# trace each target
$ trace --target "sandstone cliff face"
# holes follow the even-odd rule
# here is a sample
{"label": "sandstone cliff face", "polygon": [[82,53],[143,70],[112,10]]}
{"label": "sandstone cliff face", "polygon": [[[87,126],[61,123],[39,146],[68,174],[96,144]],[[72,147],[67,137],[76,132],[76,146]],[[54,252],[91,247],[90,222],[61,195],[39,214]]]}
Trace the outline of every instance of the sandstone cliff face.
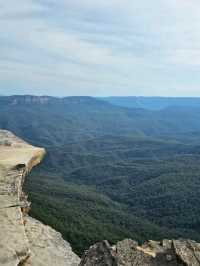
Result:
{"label": "sandstone cliff face", "polygon": [[32,218],[28,217],[27,213],[29,209],[29,204],[26,195],[22,192],[22,187],[25,175],[36,165],[41,161],[45,153],[45,150],[40,148],[34,147],[21,140],[8,131],[0,130],[0,265],[11,266],[23,265],[42,266],[49,266],[53,265],[64,266],[77,266],[79,263],[79,257],[73,253],[69,244],[63,240],[60,234],[51,228]]}
{"label": "sandstone cliff face", "polygon": [[80,266],[200,266],[200,244],[190,240],[163,240],[162,242],[150,241],[146,242],[143,246],[139,246],[138,243],[130,239],[126,239],[125,241],[118,242],[116,246],[110,246],[108,242],[106,241],[101,242],[94,245],[85,253],[81,261]]}

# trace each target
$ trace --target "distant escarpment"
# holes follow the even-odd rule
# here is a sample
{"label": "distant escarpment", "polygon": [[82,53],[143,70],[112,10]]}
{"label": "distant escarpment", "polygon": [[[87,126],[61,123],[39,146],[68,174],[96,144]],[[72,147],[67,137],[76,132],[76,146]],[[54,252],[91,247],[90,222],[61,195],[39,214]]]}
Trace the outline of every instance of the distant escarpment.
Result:
{"label": "distant escarpment", "polygon": [[26,143],[9,132],[4,130],[0,130],[0,265],[11,266],[28,266],[49,266],[53,265],[64,266],[75,266],[79,264],[79,257],[73,253],[69,244],[61,238],[61,234],[51,228],[28,216],[30,205],[27,200],[27,196],[23,193],[22,188],[25,176],[31,169],[41,161],[45,153],[44,149],[34,147]]}

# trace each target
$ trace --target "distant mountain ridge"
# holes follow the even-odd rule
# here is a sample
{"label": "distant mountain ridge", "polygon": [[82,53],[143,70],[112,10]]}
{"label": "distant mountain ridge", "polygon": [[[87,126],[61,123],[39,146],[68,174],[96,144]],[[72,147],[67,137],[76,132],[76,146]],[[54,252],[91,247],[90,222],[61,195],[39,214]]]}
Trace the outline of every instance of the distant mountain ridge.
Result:
{"label": "distant mountain ridge", "polygon": [[173,105],[160,110],[153,110],[138,108],[130,108],[118,106],[99,98],[89,97],[85,96],[58,98],[47,96],[39,96],[25,95],[23,96],[14,96],[0,97],[0,128],[5,129],[12,130],[13,132],[29,141],[33,140],[32,136],[35,135],[33,144],[49,145],[84,139],[109,135],[126,135],[140,137],[148,137],[173,138],[180,134],[188,137],[192,134],[193,136],[200,131],[200,105],[191,107],[187,106],[181,106],[177,107]]}
{"label": "distant mountain ridge", "polygon": [[200,97],[156,97],[134,96],[117,96],[103,97],[81,96],[77,96],[57,97],[49,96],[43,95],[45,96],[25,95],[15,95],[11,96],[0,96],[0,104],[9,104],[13,105],[22,104],[61,104],[78,103],[76,104],[84,103],[93,104],[91,103],[105,104],[109,104],[120,107],[136,109],[159,110],[171,107],[189,107],[196,108],[200,107]]}
{"label": "distant mountain ridge", "polygon": [[130,108],[142,108],[150,110],[160,110],[170,106],[181,107],[199,107],[200,105],[200,98],[196,97],[151,97],[133,96],[125,97],[127,96],[121,97],[122,96],[114,97],[110,96],[112,97],[106,97],[98,98],[105,100],[105,101],[117,106],[125,107]]}
{"label": "distant mountain ridge", "polygon": [[45,96],[25,95],[14,95],[12,96],[0,96],[0,104],[9,105],[18,105],[22,104],[27,105],[41,104],[39,105],[57,104],[59,105],[72,103],[75,104],[90,104],[94,103],[104,105],[110,105],[109,103],[105,102],[93,97],[87,96],[70,96],[61,98],[57,97],[49,96]]}

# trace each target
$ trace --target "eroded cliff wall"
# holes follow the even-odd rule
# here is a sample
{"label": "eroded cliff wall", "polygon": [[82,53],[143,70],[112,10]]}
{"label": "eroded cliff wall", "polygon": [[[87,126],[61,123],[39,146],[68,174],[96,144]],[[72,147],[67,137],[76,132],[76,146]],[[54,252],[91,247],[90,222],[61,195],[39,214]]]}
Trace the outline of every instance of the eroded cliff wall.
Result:
{"label": "eroded cliff wall", "polygon": [[61,238],[61,234],[57,232],[48,226],[44,225],[40,222],[28,216],[29,204],[26,195],[22,192],[22,187],[26,174],[36,165],[41,161],[45,154],[45,149],[34,147],[18,138],[8,131],[0,130],[0,265],[11,266],[23,265],[42,266],[49,266],[53,265],[64,266],[77,266],[79,263],[79,259],[77,255],[73,253],[69,244]]}

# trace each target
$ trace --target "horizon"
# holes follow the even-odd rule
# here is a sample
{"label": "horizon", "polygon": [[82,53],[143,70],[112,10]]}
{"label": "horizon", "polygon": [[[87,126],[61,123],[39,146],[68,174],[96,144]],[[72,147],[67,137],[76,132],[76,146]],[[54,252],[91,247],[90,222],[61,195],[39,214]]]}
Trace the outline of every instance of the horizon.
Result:
{"label": "horizon", "polygon": [[8,95],[0,95],[0,97],[31,97],[43,97],[56,98],[61,99],[63,98],[78,97],[76,98],[81,97],[100,98],[155,98],[172,99],[200,99],[200,96],[158,96],[160,95],[155,96],[151,96],[139,95],[141,96],[133,95],[126,95],[128,96],[119,95],[101,96],[83,95],[77,95],[59,96],[45,95],[27,94],[10,94]]}
{"label": "horizon", "polygon": [[70,96],[90,95],[94,97],[141,95],[153,97],[158,95],[162,97],[200,97],[200,78],[199,74],[200,64],[200,39],[199,35],[200,25],[200,19],[198,10],[200,10],[200,2],[196,0],[187,1],[183,0],[160,0],[154,3],[144,1],[120,0],[101,1],[77,0],[71,2],[67,0],[20,0],[18,7],[14,7],[12,0],[8,0],[1,3],[0,17],[1,23],[0,31],[1,37],[0,48],[1,52],[0,61],[0,94],[27,94],[48,95],[61,97]]}

